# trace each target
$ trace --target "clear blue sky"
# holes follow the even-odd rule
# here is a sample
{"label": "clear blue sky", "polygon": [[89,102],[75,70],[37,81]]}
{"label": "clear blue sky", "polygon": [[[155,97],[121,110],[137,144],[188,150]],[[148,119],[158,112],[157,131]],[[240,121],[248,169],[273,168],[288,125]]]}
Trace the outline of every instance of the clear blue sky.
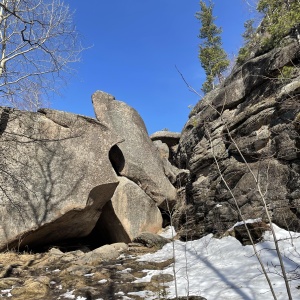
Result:
{"label": "clear blue sky", "polygon": [[[198,60],[198,35],[200,24],[194,16],[199,9],[199,1],[195,0],[100,0],[79,1],[71,0],[65,0],[75,12],[74,21],[78,30],[83,37],[84,46],[93,46],[82,54],[82,61],[74,66],[77,70],[77,74],[62,92],[62,96],[54,99],[52,106],[55,109],[63,110],[94,117],[94,113],[91,101],[91,94],[97,90],[105,91],[115,96],[117,100],[124,101],[137,110],[144,120],[150,134],[156,131],[166,128],[172,131],[181,131],[188,117],[189,110],[188,106],[193,105],[198,101],[198,97],[189,91],[175,69],[176,64],[187,80],[199,92],[205,76]],[[223,46],[230,56],[235,55],[242,44],[243,23],[249,17],[249,13],[243,0],[215,0],[215,6],[214,15],[218,17],[216,23],[223,28]]]}

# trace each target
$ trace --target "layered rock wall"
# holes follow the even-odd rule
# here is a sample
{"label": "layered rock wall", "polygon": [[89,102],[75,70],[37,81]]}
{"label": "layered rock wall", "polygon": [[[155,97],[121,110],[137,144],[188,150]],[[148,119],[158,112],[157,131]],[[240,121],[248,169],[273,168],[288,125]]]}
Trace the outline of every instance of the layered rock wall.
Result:
{"label": "layered rock wall", "polygon": [[[248,61],[243,65],[235,68],[231,74],[220,87],[207,94],[194,108],[182,132],[177,155],[177,165],[190,171],[189,181],[186,187],[186,201],[176,219],[177,225],[183,229],[183,235],[197,237],[209,232],[221,233],[241,219],[233,197],[235,197],[244,218],[266,218],[264,207],[258,191],[259,186],[266,200],[273,221],[280,226],[294,230],[300,230],[299,214],[300,194],[299,126],[300,98],[299,45],[296,39],[289,37],[284,40],[285,45]],[[288,73],[288,77],[283,76]]]}

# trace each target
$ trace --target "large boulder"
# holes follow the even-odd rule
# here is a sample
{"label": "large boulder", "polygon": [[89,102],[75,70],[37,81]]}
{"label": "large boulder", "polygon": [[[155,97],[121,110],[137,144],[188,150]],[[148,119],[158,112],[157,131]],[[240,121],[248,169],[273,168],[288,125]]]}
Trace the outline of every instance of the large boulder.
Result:
{"label": "large boulder", "polygon": [[96,231],[101,235],[105,235],[106,237],[105,243],[124,242],[129,242],[131,241],[140,234],[145,231],[152,233],[156,233],[162,229],[162,215],[155,202],[136,184],[125,177],[119,177],[119,184],[111,200],[103,207],[102,214],[95,228]]}
{"label": "large boulder", "polygon": [[35,246],[59,240],[86,236],[91,232],[99,218],[102,208],[112,197],[118,184],[118,180],[108,156],[110,149],[120,141],[107,125],[93,119],[68,113],[50,110],[42,110],[37,113],[20,111],[7,108],[0,108],[0,166],[0,249],[23,247],[28,244]]}
{"label": "large boulder", "polygon": [[99,265],[99,263],[103,261],[107,261],[116,259],[120,256],[121,252],[123,252],[128,249],[128,246],[124,243],[113,243],[115,244],[105,245],[104,246],[94,249],[94,250],[83,255],[76,261],[76,264],[83,265]]}
{"label": "large boulder", "polygon": [[176,199],[176,190],[165,175],[162,161],[156,148],[149,137],[143,121],[137,112],[132,108],[123,102],[115,100],[113,96],[103,92],[99,91],[93,94],[92,99],[96,116],[99,122],[106,124],[109,128],[113,128],[116,133],[123,141],[113,148],[110,154],[111,160],[115,167],[117,173],[122,176],[126,177],[141,187],[148,196],[152,199],[160,206],[165,206],[166,201],[174,204]]}
{"label": "large boulder", "polygon": [[[241,66],[237,66],[221,86],[209,93],[195,106],[181,134],[177,156],[177,166],[189,170],[190,174],[186,189],[185,202],[188,206],[182,207],[174,222],[183,229],[182,235],[198,237],[209,232],[219,233],[229,228],[241,218],[238,214],[236,204],[232,196],[234,195],[244,218],[261,218],[263,222],[267,220],[262,199],[258,191],[258,182],[273,221],[283,227],[293,230],[300,230],[299,209],[300,198],[299,135],[300,131],[299,60],[300,56],[299,45],[296,39],[290,39],[287,45],[251,59]],[[289,78],[281,76],[287,70],[293,69]]]}
{"label": "large boulder", "polygon": [[166,130],[161,130],[163,131],[158,131],[149,136],[151,139],[158,148],[159,149],[161,148],[161,144],[167,146],[169,150],[168,151],[168,158],[169,162],[173,165],[176,164],[176,155],[178,148],[181,133],[168,131]]}
{"label": "large boulder", "polygon": [[150,248],[154,247],[159,249],[164,248],[162,247],[171,241],[171,240],[168,239],[159,235],[147,232],[143,232],[133,240],[135,241],[133,242],[139,243],[149,248]]}
{"label": "large boulder", "polygon": [[181,133],[177,132],[174,132],[166,130],[162,130],[156,132],[151,135],[150,136],[151,140],[154,141],[159,140],[168,145],[168,147],[170,147],[178,145],[180,139]]}

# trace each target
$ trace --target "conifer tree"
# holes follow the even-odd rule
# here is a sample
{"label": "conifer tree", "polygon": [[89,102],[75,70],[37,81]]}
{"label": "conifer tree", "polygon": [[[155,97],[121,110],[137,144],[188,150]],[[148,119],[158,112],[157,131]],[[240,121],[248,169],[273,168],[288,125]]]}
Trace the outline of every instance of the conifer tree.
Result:
{"label": "conifer tree", "polygon": [[251,57],[251,53],[264,53],[275,47],[280,45],[281,40],[290,33],[293,32],[296,36],[300,44],[300,34],[299,30],[300,20],[300,0],[257,0],[257,10],[261,15],[262,21],[256,29],[252,26],[254,21],[250,20],[245,23],[245,32],[243,35],[245,44],[239,51],[237,62],[241,64]]}
{"label": "conifer tree", "polygon": [[210,0],[208,7],[205,2],[201,0],[200,3],[200,11],[196,13],[196,18],[200,21],[201,25],[199,37],[201,40],[199,47],[199,59],[204,70],[206,74],[206,80],[202,86],[202,91],[206,93],[214,89],[215,85],[215,78],[220,82],[222,81],[222,72],[224,72],[229,65],[229,61],[226,53],[222,47],[221,36],[222,29],[216,26],[214,22],[216,18],[213,15],[213,4]]}
{"label": "conifer tree", "polygon": [[244,24],[245,31],[244,32],[242,35],[242,36],[244,39],[245,43],[248,43],[252,41],[255,34],[255,29],[253,25],[254,23],[254,19],[249,19],[251,20],[247,20]]}
{"label": "conifer tree", "polygon": [[248,58],[249,58],[251,51],[252,50],[256,47],[259,41],[255,38],[256,32],[256,27],[255,29],[253,25],[254,23],[254,19],[250,19],[245,22],[244,25],[245,30],[242,36],[244,40],[244,46],[240,49],[238,54],[237,61],[238,63],[242,63]]}
{"label": "conifer tree", "polygon": [[295,29],[299,39],[299,33],[297,27],[300,22],[300,0],[258,0],[257,10],[262,13],[263,13],[264,17],[263,25],[264,27],[271,37],[270,39],[273,45],[276,45],[284,36],[288,34],[291,29]]}

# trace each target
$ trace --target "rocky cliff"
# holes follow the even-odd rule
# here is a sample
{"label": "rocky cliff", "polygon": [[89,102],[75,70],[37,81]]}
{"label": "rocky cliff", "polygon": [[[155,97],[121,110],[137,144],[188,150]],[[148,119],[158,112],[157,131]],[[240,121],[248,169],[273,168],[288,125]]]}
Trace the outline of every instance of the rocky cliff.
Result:
{"label": "rocky cliff", "polygon": [[300,157],[299,153],[300,145],[299,135],[300,131],[300,52],[299,41],[290,35],[281,42],[282,46],[261,55],[252,58],[240,66],[236,66],[223,84],[208,94],[194,107],[182,132],[177,153],[177,166],[190,172],[184,195],[176,217],[176,223],[182,230],[182,236],[197,237],[209,232],[220,233],[241,219],[234,198],[235,198],[244,218],[267,218],[258,188],[262,192],[273,221],[280,226],[294,230],[300,230]]}

